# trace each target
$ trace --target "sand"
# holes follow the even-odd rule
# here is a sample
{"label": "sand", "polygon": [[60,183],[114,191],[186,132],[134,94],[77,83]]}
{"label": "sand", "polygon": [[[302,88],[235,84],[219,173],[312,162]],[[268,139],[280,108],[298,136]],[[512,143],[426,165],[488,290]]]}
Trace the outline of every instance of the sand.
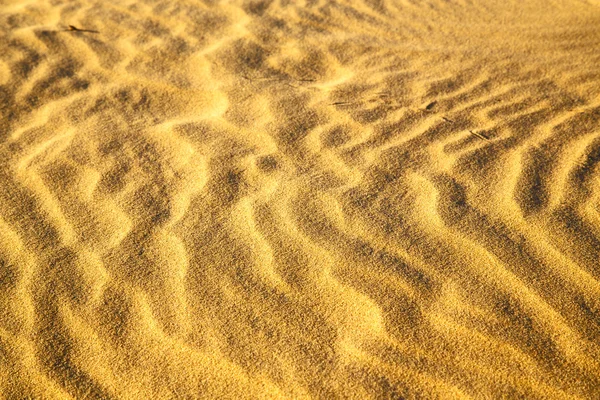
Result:
{"label": "sand", "polygon": [[430,399],[600,399],[600,2],[571,0],[351,0],[277,1],[119,0],[0,0],[0,399],[195,399],[199,398]]}

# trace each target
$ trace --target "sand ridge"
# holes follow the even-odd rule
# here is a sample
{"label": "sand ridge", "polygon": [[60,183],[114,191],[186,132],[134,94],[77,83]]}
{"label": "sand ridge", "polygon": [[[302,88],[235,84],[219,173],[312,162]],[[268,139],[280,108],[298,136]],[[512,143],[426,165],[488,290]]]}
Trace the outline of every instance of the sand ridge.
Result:
{"label": "sand ridge", "polygon": [[0,399],[379,398],[465,398],[592,399],[600,396],[600,74],[600,7],[596,1],[497,1],[441,0],[306,1],[0,0],[0,383]]}

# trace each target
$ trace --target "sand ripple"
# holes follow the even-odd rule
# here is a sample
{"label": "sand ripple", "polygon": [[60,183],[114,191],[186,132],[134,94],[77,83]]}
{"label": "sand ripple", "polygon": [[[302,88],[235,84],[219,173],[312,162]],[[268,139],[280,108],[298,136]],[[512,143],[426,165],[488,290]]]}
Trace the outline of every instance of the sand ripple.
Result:
{"label": "sand ripple", "polygon": [[593,1],[287,1],[4,1],[0,6],[0,398],[181,399],[204,398],[599,398],[600,389],[600,7]]}

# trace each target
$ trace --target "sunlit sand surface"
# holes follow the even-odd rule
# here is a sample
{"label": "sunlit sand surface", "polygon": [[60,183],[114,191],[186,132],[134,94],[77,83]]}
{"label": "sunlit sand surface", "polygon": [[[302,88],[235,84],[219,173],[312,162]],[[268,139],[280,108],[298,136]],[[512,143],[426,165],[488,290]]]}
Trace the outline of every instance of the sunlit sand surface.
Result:
{"label": "sunlit sand surface", "polygon": [[135,0],[0,0],[0,399],[195,399],[199,398],[430,399],[600,399],[600,2],[572,0],[370,0],[263,1]]}

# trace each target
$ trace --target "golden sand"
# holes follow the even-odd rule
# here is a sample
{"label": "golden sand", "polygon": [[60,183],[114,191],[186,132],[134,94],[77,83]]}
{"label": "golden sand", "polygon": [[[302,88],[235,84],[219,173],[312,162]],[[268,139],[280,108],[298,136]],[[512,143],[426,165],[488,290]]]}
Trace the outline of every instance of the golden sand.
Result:
{"label": "golden sand", "polygon": [[0,0],[0,399],[146,399],[247,398],[600,399],[600,2],[572,0],[315,0],[235,1],[163,0]]}

